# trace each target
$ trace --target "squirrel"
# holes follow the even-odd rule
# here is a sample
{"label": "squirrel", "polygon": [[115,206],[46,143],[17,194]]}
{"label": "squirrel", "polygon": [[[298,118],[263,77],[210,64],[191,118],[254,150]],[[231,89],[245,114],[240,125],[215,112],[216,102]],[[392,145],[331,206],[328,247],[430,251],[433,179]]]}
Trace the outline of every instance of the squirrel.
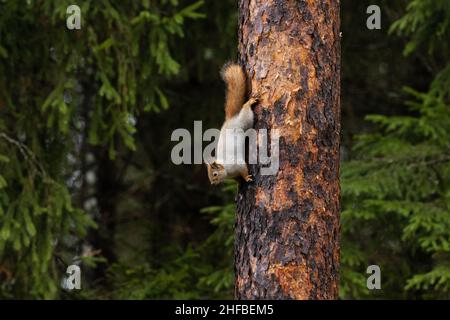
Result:
{"label": "squirrel", "polygon": [[[228,178],[232,178],[237,179],[241,177],[247,182],[252,182],[252,177],[248,172],[247,164],[245,162],[245,145],[244,132],[253,126],[254,116],[252,106],[259,101],[256,95],[251,97],[248,101],[244,103],[246,92],[246,77],[241,66],[234,63],[228,63],[222,68],[221,75],[226,85],[225,121],[221,128],[216,151],[216,159],[211,162],[206,162],[209,179],[212,185],[216,185]],[[237,143],[231,145],[226,143],[226,139],[230,139],[230,136],[234,141],[237,137]]]}

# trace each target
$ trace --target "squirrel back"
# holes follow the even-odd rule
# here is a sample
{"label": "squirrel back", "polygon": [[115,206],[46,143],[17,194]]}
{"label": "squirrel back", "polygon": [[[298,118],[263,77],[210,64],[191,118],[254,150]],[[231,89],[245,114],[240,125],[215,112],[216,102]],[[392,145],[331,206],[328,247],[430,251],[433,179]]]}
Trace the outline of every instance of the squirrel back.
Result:
{"label": "squirrel back", "polygon": [[226,95],[225,109],[225,113],[226,119],[230,119],[235,115],[239,113],[244,103],[245,96],[246,92],[246,77],[240,65],[233,63],[227,63],[222,69],[221,74],[223,79],[227,86]]}

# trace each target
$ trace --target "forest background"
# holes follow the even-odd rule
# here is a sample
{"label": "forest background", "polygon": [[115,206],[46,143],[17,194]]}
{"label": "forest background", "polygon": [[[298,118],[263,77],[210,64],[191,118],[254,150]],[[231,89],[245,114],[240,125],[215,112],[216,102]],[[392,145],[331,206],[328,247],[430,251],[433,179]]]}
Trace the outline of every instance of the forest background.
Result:
{"label": "forest background", "polygon": [[[66,9],[72,1],[16,1],[0,0],[0,298],[127,299],[233,298],[234,183],[214,188],[209,185],[205,168],[200,165],[174,165],[170,159],[172,130],[185,127],[192,132],[194,120],[203,120],[203,128],[219,127],[223,120],[224,85],[219,76],[220,67],[227,61],[236,59],[237,37],[237,6],[235,1],[162,0],[158,1],[80,1],[82,16],[81,30],[67,30]],[[340,296],[344,299],[449,299],[450,293],[450,2],[446,0],[353,1],[343,0],[341,4],[342,57],[341,224],[342,239]],[[80,264],[82,272],[82,291],[60,289],[67,265]],[[368,290],[366,286],[366,267],[373,264],[379,265],[382,273],[382,290]],[[368,30],[366,8],[373,3],[381,7],[381,30]]]}

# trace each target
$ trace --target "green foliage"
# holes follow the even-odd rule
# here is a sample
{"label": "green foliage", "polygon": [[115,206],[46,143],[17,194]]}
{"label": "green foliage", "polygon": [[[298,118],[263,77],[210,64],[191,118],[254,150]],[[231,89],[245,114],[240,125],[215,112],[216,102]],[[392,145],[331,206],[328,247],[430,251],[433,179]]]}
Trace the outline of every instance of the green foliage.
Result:
{"label": "green foliage", "polygon": [[29,297],[56,298],[62,270],[57,268],[54,257],[72,251],[71,258],[75,255],[73,248],[94,224],[91,218],[74,203],[77,187],[72,181],[79,164],[69,160],[75,157],[83,161],[84,154],[79,149],[81,140],[99,148],[108,147],[110,158],[114,158],[121,144],[132,150],[136,149],[135,138],[136,126],[142,113],[146,111],[158,112],[170,106],[162,86],[164,80],[178,74],[180,66],[173,57],[171,42],[184,37],[183,26],[186,19],[196,19],[204,16],[198,12],[204,1],[195,1],[184,7],[176,1],[84,1],[81,5],[81,30],[70,31],[66,27],[66,9],[72,2],[51,0],[47,1],[0,1],[0,288],[0,297]]}
{"label": "green foliage", "polygon": [[421,45],[426,45],[429,53],[436,51],[448,50],[450,34],[450,22],[448,18],[450,15],[450,3],[446,0],[411,0],[407,6],[407,10],[406,14],[391,25],[390,32],[394,32],[401,36],[409,36],[411,38],[404,50],[404,54],[410,54],[418,50]]}
{"label": "green foliage", "polygon": [[[440,0],[414,1],[408,5],[406,14],[392,25],[391,32],[411,37],[403,53],[411,54],[419,50],[422,44],[427,46],[430,60],[437,65],[442,65],[441,69],[437,68],[437,74],[427,93],[421,93],[409,88],[404,89],[414,101],[407,101],[408,112],[401,116],[370,115],[365,118],[378,127],[380,131],[359,136],[350,160],[343,163],[341,176],[342,192],[342,226],[343,236],[341,296],[345,298],[381,297],[386,298],[450,298],[450,292],[450,91],[450,63],[448,59],[450,32],[450,2]],[[382,292],[370,292],[365,285],[365,268],[371,264],[379,265],[382,272]]]}
{"label": "green foliage", "polygon": [[[234,220],[235,205],[230,203],[222,206],[206,207],[202,212],[213,217],[210,221],[215,228],[211,235],[203,242],[196,246],[190,245],[185,249],[166,247],[163,254],[164,261],[155,261],[134,267],[119,263],[112,266],[109,271],[109,281],[114,287],[111,297],[121,299],[231,299],[234,280],[233,266]],[[236,184],[230,183],[223,188],[224,193],[231,195],[236,192]]]}
{"label": "green foliage", "polygon": [[[377,263],[381,267],[384,281],[388,281],[383,289],[394,297],[409,297],[413,294],[423,297],[433,293],[435,297],[448,297],[448,275],[450,260],[450,105],[427,94],[421,94],[408,89],[418,99],[408,104],[413,116],[382,116],[377,114],[366,118],[380,127],[380,133],[369,134],[360,136],[355,146],[353,159],[344,163],[341,176],[343,209],[342,213],[343,245],[342,261],[343,265],[343,296],[366,297],[371,295],[365,287],[365,278],[351,273],[357,270],[363,273],[366,266]],[[400,290],[397,294],[392,288],[401,285],[408,291]]]}
{"label": "green foliage", "polygon": [[428,68],[437,73],[435,79],[430,88],[430,94],[438,95],[445,99],[450,99],[450,63],[448,60],[448,55],[450,51],[450,2],[446,0],[413,0],[408,4],[406,14],[391,25],[390,32],[395,33],[400,36],[404,36],[410,38],[404,49],[404,54],[409,55],[414,53],[425,47],[429,56],[426,62]]}

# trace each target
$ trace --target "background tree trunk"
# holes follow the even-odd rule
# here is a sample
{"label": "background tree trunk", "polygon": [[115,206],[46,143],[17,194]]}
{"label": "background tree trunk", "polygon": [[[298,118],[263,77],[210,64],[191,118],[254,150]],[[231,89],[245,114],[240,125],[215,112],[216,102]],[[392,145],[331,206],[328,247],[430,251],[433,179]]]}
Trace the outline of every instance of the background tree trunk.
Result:
{"label": "background tree trunk", "polygon": [[235,296],[239,299],[338,299],[339,265],[339,195],[340,69],[339,0],[302,1],[298,0],[240,0],[239,37],[240,62],[247,71],[252,92],[260,92],[261,100],[256,109],[256,128],[278,129],[280,133],[279,150],[280,169],[276,175],[262,177],[259,165],[250,166],[250,172],[254,177],[254,183],[241,185],[237,198],[236,238],[235,243],[236,283]]}

